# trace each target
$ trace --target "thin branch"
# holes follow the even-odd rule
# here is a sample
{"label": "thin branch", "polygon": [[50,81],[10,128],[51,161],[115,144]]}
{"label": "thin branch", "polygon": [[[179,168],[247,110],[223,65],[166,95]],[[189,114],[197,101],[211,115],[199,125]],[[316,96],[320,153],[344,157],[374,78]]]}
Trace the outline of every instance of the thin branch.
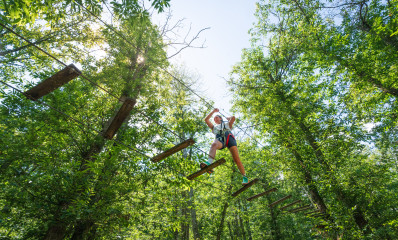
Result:
{"label": "thin branch", "polygon": [[[198,47],[190,45],[195,41],[195,40],[199,38],[200,33],[206,30],[210,29],[210,27],[206,27],[208,28],[201,29],[188,43],[187,42],[185,46],[180,49],[175,53],[168,57],[168,59],[169,59],[175,56],[181,52],[183,50],[189,47],[194,48],[204,48],[204,44],[203,42],[202,46]],[[187,36],[184,39],[184,43],[185,41],[185,40]]]}

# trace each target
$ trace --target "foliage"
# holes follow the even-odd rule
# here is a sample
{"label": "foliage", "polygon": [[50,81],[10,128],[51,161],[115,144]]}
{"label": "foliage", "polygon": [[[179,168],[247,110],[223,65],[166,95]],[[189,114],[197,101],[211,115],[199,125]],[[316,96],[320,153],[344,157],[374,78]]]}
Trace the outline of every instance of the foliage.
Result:
{"label": "foliage", "polygon": [[[272,148],[284,148],[283,152],[278,153],[277,161],[286,165],[282,175],[302,179],[300,183],[316,207],[330,214],[331,218],[323,217],[330,229],[326,231],[329,238],[341,236],[347,239],[360,238],[393,238],[398,233],[387,225],[397,213],[384,205],[391,201],[388,194],[372,194],[387,188],[397,180],[394,170],[381,162],[397,163],[388,156],[379,154],[383,146],[376,144],[386,137],[396,138],[395,130],[387,130],[396,126],[396,118],[390,116],[396,112],[396,80],[393,74],[396,63],[395,39],[391,36],[396,22],[387,15],[396,9],[396,2],[383,3],[376,1],[367,1],[356,3],[349,1],[343,3],[330,1],[270,1],[269,3],[259,2],[257,14],[260,22],[252,29],[253,47],[243,51],[241,63],[235,66],[230,82],[231,88],[234,93],[235,108],[253,121],[259,124],[258,128],[271,144]],[[375,213],[373,202],[383,202],[377,211],[386,213],[381,215]],[[371,180],[368,176],[378,176],[381,182]],[[393,149],[391,140],[382,142]],[[374,126],[370,131],[365,126]],[[314,190],[320,194],[317,198]]]}
{"label": "foliage", "polygon": [[[240,119],[234,124],[240,155],[249,179],[259,178],[259,182],[235,198],[230,195],[240,188],[241,178],[228,150],[217,151],[217,159],[224,158],[228,161],[215,169],[215,174],[205,174],[190,182],[185,176],[198,170],[199,163],[207,159],[208,148],[214,139],[203,119],[214,107],[191,91],[200,93],[200,81],[186,67],[173,65],[168,61],[162,28],[152,24],[148,9],[139,1],[106,2],[90,1],[43,2],[33,1],[4,1],[0,2],[2,22],[10,29],[1,28],[0,69],[0,188],[0,239],[332,239],[397,239],[397,108],[396,97],[397,33],[397,1],[295,1],[273,0],[258,2],[256,16],[258,21],[251,30],[252,46],[242,51],[242,60],[232,69],[229,84],[234,97],[234,111],[254,126],[248,126]],[[65,67],[64,63],[73,63],[84,73],[36,102],[28,100],[22,93]],[[137,103],[111,141],[101,135],[127,98]],[[157,163],[149,159],[189,138],[194,138],[195,144]],[[286,209],[309,205],[307,212],[293,213],[280,208],[297,200],[303,201]],[[162,11],[169,6],[169,0],[151,1],[152,8]],[[106,8],[114,24],[108,25],[96,19]],[[277,190],[252,201],[246,199],[272,188]],[[271,203],[289,195],[289,199],[270,208]],[[321,212],[320,216],[304,214],[315,210]],[[28,42],[15,35],[9,29],[24,37]]]}

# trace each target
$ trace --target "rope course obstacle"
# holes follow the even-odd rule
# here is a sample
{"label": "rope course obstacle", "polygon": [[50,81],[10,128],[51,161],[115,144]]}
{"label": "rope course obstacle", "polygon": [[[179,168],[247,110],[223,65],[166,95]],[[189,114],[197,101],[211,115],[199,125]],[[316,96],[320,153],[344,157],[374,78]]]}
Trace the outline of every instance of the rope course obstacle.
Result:
{"label": "rope course obstacle", "polygon": [[225,163],[227,161],[223,158],[222,158],[218,160],[204,168],[188,176],[187,177],[188,180],[192,180],[207,172],[220,165]]}
{"label": "rope course obstacle", "polygon": [[185,141],[180,143],[181,144],[176,145],[173,147],[159,154],[152,158],[151,159],[152,162],[158,162],[169,156],[182,150],[183,149],[188,147],[194,144],[195,142],[193,139],[189,139]]}
{"label": "rope course obstacle", "polygon": [[303,206],[289,210],[287,210],[288,212],[293,213],[304,211],[311,209],[313,207],[310,205],[307,205]]}
{"label": "rope course obstacle", "polygon": [[269,194],[275,191],[277,191],[277,188],[273,188],[268,190],[267,190],[262,193],[258,194],[248,198],[247,201],[251,201],[262,196],[268,195]]}
{"label": "rope course obstacle", "polygon": [[26,97],[34,101],[46,95],[77,77],[81,74],[80,70],[79,70],[72,64],[70,64],[60,71],[55,74],[49,78],[43,81],[34,87],[27,91],[23,93]]}
{"label": "rope course obstacle", "polygon": [[298,201],[295,201],[291,203],[281,207],[280,209],[283,210],[290,207],[295,205],[303,201],[299,200],[296,200]]}
{"label": "rope course obstacle", "polygon": [[136,99],[126,98],[119,110],[108,122],[105,126],[102,135],[105,138],[109,140],[112,139],[118,130],[129,115],[131,111],[134,107],[136,103]]}
{"label": "rope course obstacle", "polygon": [[239,189],[231,195],[231,196],[235,197],[239,195],[241,193],[249,188],[259,180],[257,177],[256,179],[254,179],[247,184],[241,188]]}
{"label": "rope course obstacle", "polygon": [[[129,98],[122,100],[89,79],[82,74],[73,64],[67,65],[47,52],[1,23],[0,25],[54,59],[58,62],[65,66],[65,68],[31,89],[23,93],[28,98],[35,101],[40,98],[67,83],[76,77],[80,76],[87,80],[94,85],[103,90],[123,103],[119,110],[108,122],[100,134],[106,139],[111,140],[115,135],[136,104],[136,100]],[[158,162],[171,155],[180,151],[185,148],[189,147],[195,143],[193,139],[188,139],[173,147],[151,158],[151,162]],[[225,159],[220,159],[214,163],[188,176],[186,179],[193,180],[208,171],[216,167],[225,163]],[[214,108],[211,104],[176,77],[165,69],[161,69],[164,71],[194,94],[204,101],[207,105]],[[232,194],[234,198],[249,188],[260,180],[256,178]],[[251,197],[246,200],[250,201],[254,199],[271,193],[278,190],[273,188],[264,192]],[[272,207],[291,197],[290,195],[270,204],[269,207]],[[146,157],[149,157],[145,154],[124,144],[121,144]],[[244,131],[244,133],[254,140],[257,144],[261,145],[258,141]],[[101,20],[108,28],[109,28],[117,33],[116,30]],[[155,121],[158,124],[165,128],[169,131],[174,132],[159,123]],[[122,36],[131,46],[136,47],[132,44]],[[52,107],[50,107],[59,112],[60,111]],[[219,113],[225,117],[225,114]],[[242,128],[238,127],[242,132]],[[198,148],[202,152],[204,151]],[[68,117],[73,118],[67,115]]]}
{"label": "rope course obstacle", "polygon": [[269,205],[270,208],[275,206],[276,205],[277,205],[286,200],[292,197],[292,195],[288,195],[270,204]]}

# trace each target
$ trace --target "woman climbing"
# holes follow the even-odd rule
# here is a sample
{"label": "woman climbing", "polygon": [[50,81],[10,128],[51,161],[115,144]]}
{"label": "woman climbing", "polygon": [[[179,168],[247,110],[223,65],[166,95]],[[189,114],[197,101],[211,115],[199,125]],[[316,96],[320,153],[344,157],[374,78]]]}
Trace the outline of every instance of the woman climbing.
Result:
{"label": "woman climbing", "polygon": [[[236,140],[235,139],[231,132],[232,126],[235,121],[235,117],[234,116],[227,118],[228,122],[224,122],[221,116],[217,114],[214,118],[215,126],[211,123],[210,119],[214,113],[219,112],[219,109],[215,108],[205,119],[205,121],[208,126],[216,136],[215,140],[212,144],[209,152],[209,156],[208,161],[200,164],[200,168],[204,168],[212,163],[215,157],[216,151],[228,147],[233,159],[237,166],[240,172],[243,176],[242,184],[245,185],[249,182],[247,176],[246,178],[245,170],[239,156]],[[211,169],[209,172],[210,173],[214,172]]]}

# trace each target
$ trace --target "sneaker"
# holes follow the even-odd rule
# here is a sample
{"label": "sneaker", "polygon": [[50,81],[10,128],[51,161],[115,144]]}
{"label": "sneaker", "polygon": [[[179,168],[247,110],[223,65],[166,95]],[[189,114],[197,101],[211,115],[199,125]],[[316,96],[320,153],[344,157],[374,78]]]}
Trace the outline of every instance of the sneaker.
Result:
{"label": "sneaker", "polygon": [[247,177],[245,176],[243,176],[242,185],[245,185],[249,183],[249,181]]}
{"label": "sneaker", "polygon": [[[210,165],[208,162],[204,162],[200,163],[200,168],[202,169]],[[207,171],[209,174],[213,173],[214,171],[211,169]]]}

